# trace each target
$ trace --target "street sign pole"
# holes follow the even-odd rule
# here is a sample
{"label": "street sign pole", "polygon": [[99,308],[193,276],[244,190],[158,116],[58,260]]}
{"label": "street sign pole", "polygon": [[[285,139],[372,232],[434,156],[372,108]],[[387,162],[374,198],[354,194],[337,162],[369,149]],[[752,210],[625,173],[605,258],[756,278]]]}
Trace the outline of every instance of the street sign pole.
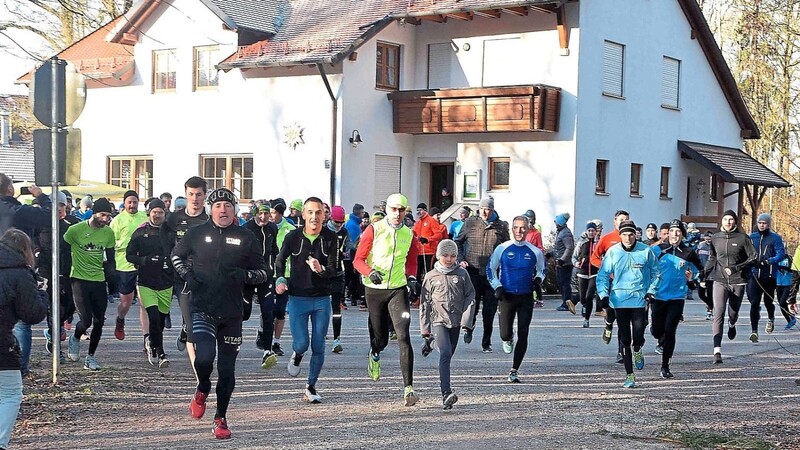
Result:
{"label": "street sign pole", "polygon": [[52,315],[51,320],[52,366],[52,381],[54,385],[58,382],[58,376],[61,350],[60,332],[62,324],[60,316],[60,246],[59,217],[58,190],[58,137],[61,125],[59,121],[59,91],[58,64],[65,63],[56,57],[50,59],[52,79],[51,105],[52,103],[51,116],[51,197],[52,202],[51,229],[52,261],[52,270],[50,283],[51,289],[51,309]]}

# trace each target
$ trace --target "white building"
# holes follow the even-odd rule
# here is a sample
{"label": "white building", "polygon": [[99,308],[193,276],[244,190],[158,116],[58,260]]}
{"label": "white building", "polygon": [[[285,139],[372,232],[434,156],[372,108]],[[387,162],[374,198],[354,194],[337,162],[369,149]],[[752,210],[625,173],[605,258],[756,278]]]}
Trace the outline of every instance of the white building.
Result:
{"label": "white building", "polygon": [[230,186],[243,198],[297,198],[316,195],[348,207],[357,202],[373,208],[390,193],[401,190],[413,203],[439,204],[441,187],[452,189],[456,203],[477,203],[481,196],[491,194],[503,219],[533,209],[546,230],[557,213],[570,212],[574,228],[595,217],[609,221],[615,209],[627,209],[640,225],[687,215],[697,222],[712,223],[725,208],[743,209],[746,191],[757,200],[765,187],[789,186],[787,182],[740,151],[743,139],[760,136],[695,0],[607,0],[601,1],[527,0],[142,0],[130,11],[60,54],[93,78],[83,114],[75,124],[83,134],[83,178],[130,186],[146,197],[168,191],[178,196],[187,177],[200,174],[216,186]]}

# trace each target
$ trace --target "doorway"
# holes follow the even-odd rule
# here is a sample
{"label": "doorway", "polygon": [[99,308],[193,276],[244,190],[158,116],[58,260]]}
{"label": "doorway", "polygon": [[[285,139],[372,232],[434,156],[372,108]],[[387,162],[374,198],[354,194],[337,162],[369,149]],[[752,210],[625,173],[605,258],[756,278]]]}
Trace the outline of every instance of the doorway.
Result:
{"label": "doorway", "polygon": [[[429,207],[435,206],[439,208],[443,211],[453,203],[454,181],[454,163],[430,163],[430,200]],[[448,203],[443,206],[443,201],[442,190],[446,188],[450,191],[450,196]]]}

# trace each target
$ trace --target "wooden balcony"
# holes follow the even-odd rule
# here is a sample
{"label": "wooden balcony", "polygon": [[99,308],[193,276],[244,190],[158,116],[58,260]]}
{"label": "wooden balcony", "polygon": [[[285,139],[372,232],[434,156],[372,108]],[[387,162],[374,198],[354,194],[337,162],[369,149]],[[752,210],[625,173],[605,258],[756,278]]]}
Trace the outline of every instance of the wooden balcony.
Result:
{"label": "wooden balcony", "polygon": [[498,132],[558,132],[560,108],[560,88],[542,85],[522,85],[516,86],[481,88],[400,91],[387,94],[393,105],[393,133],[416,134],[473,133]]}

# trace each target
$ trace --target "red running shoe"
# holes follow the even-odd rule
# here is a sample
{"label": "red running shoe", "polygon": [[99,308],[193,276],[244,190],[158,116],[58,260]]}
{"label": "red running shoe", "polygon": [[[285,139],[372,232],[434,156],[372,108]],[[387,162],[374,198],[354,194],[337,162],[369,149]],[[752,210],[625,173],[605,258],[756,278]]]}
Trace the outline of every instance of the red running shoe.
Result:
{"label": "red running shoe", "polygon": [[197,390],[196,391],[190,403],[190,413],[192,417],[198,419],[202,418],[205,412],[206,408],[206,401],[208,394]]}
{"label": "red running shoe", "polygon": [[225,418],[214,418],[214,424],[212,430],[214,436],[218,439],[229,439],[231,436],[231,432],[229,429]]}
{"label": "red running shoe", "polygon": [[125,336],[125,333],[124,328],[125,324],[124,319],[120,319],[119,316],[116,320],[116,324],[114,333],[115,337],[119,340],[124,340]]}

